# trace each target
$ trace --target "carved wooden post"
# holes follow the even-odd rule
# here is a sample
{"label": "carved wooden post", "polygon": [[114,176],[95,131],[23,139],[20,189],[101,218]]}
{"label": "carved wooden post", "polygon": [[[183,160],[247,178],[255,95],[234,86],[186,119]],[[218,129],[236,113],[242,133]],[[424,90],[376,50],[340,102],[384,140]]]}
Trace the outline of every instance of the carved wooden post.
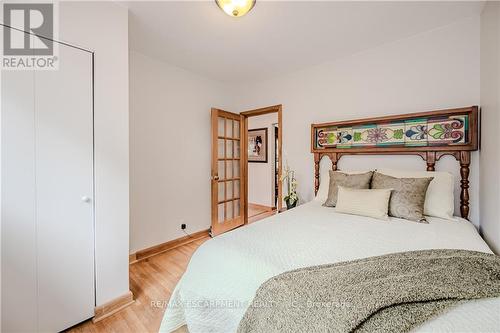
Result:
{"label": "carved wooden post", "polygon": [[332,163],[332,169],[333,171],[337,171],[338,156],[337,153],[331,153],[330,152],[329,157]]}
{"label": "carved wooden post", "polygon": [[460,163],[461,169],[460,167],[461,181],[461,194],[460,198],[461,200],[461,204],[460,209],[462,218],[468,219],[469,213],[469,179],[470,168],[469,170],[470,162],[470,151],[460,151]]}
{"label": "carved wooden post", "polygon": [[319,174],[320,158],[320,154],[318,153],[314,153],[314,169],[315,167],[314,173],[315,171],[314,188],[315,193],[316,195],[319,189]]}
{"label": "carved wooden post", "polygon": [[426,158],[427,166],[427,171],[435,171],[436,156],[436,152],[427,152]]}

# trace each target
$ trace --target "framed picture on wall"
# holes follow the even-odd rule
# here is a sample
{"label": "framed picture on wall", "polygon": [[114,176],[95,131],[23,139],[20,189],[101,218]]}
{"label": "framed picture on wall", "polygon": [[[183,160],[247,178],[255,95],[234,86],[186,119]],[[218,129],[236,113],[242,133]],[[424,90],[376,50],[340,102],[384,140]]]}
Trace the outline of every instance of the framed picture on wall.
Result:
{"label": "framed picture on wall", "polygon": [[267,137],[268,129],[266,128],[259,128],[257,129],[252,129],[248,130],[248,162],[257,163],[268,163],[268,135]]}

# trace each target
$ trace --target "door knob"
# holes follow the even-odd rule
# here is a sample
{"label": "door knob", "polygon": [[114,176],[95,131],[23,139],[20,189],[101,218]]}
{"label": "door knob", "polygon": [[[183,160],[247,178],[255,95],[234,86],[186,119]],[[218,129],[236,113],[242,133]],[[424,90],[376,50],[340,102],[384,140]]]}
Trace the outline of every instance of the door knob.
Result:
{"label": "door knob", "polygon": [[87,196],[82,196],[81,200],[83,201],[81,202],[89,203],[91,200],[91,198]]}

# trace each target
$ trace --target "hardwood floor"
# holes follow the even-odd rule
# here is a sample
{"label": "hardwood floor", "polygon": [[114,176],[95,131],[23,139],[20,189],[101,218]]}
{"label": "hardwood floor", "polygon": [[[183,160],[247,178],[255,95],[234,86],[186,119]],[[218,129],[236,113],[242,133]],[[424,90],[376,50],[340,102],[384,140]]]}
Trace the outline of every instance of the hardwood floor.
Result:
{"label": "hardwood floor", "polygon": [[90,333],[98,333],[102,332],[111,333],[142,332],[158,332],[159,327],[165,310],[166,305],[175,286],[185,270],[190,258],[195,250],[210,238],[206,237],[130,265],[130,287],[135,299],[133,304],[113,315],[94,324],[89,320],[71,328],[67,332]]}
{"label": "hardwood floor", "polygon": [[275,208],[251,203],[248,203],[248,222],[251,223],[265,218],[272,215],[276,214],[276,210]]}

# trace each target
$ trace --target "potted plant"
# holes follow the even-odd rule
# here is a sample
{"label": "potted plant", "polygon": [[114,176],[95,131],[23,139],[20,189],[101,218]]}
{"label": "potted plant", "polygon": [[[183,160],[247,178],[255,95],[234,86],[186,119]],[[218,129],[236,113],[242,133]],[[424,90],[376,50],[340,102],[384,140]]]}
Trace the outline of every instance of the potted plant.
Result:
{"label": "potted plant", "polygon": [[288,165],[284,169],[281,181],[286,181],[287,185],[287,194],[284,198],[285,204],[286,202],[287,209],[295,208],[298,202],[298,196],[296,191],[297,189],[297,181],[294,176],[294,171],[290,169]]}

